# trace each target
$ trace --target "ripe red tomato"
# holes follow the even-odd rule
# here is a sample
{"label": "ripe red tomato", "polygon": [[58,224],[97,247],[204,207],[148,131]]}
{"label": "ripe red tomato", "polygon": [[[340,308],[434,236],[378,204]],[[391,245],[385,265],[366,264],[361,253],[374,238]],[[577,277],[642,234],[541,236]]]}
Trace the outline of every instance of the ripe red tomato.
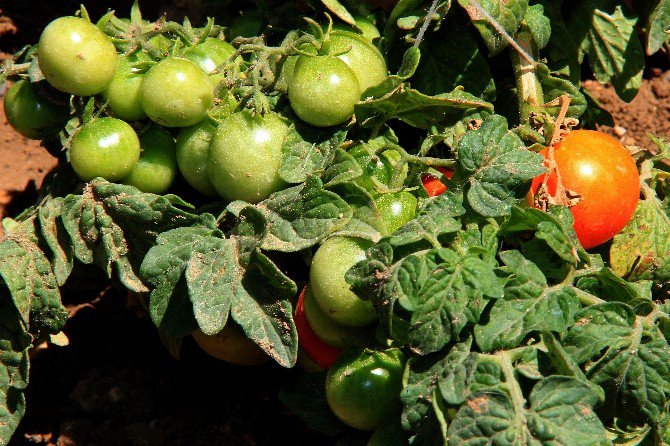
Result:
{"label": "ripe red tomato", "polygon": [[330,369],[341,353],[343,351],[326,343],[318,337],[308,322],[305,311],[304,304],[306,286],[302,291],[295,309],[294,319],[299,339],[299,343],[306,355],[320,367],[323,369]]}
{"label": "ripe red tomato", "polygon": [[[447,188],[438,178],[428,173],[422,175],[421,179],[423,186],[430,197],[434,197],[440,195],[445,192]],[[451,179],[455,171],[442,167],[435,167],[435,169],[441,172],[446,178]]]}
{"label": "ripe red tomato", "polygon": [[[546,181],[547,191],[551,197],[556,197],[559,175],[564,188],[580,195],[582,200],[570,208],[574,218],[574,228],[581,244],[587,249],[597,246],[609,240],[629,223],[637,206],[640,192],[639,175],[635,162],[624,146],[613,137],[599,132],[587,130],[578,130],[572,132],[553,147],[553,156],[556,169],[549,173]],[[531,189],[533,203],[537,206],[541,197],[536,197],[537,193],[547,174],[534,178]],[[550,168],[550,151],[548,147],[541,152],[545,158],[545,164]]]}

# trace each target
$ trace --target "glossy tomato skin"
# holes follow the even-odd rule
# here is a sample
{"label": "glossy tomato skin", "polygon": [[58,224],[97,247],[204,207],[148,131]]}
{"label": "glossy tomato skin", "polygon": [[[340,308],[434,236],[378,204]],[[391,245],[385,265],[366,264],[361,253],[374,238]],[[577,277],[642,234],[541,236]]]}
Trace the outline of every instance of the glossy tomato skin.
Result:
{"label": "glossy tomato skin", "polygon": [[70,162],[76,174],[84,181],[89,181],[96,177],[101,177],[109,181],[117,181],[129,175],[139,160],[141,151],[139,139],[133,128],[124,121],[114,118],[105,117],[96,119],[84,125],[73,138],[69,153]]}
{"label": "glossy tomato skin", "polygon": [[255,204],[286,186],[279,176],[279,169],[281,162],[281,148],[288,129],[287,123],[277,114],[269,113],[264,116],[254,115],[247,111],[233,113],[220,124],[213,138],[210,148],[208,166],[209,177],[217,193],[227,201],[242,200]]}
{"label": "glossy tomato skin", "polygon": [[216,83],[224,77],[222,72],[213,73],[216,69],[230,58],[236,51],[234,47],[229,43],[221,39],[208,37],[202,42],[189,48],[184,51],[183,57],[197,64],[204,71],[211,76]]}
{"label": "glossy tomato skin", "polygon": [[405,359],[404,355],[398,348],[385,351],[372,351],[360,349],[350,349],[343,352],[328,373],[326,381],[326,395],[328,404],[335,415],[346,424],[359,430],[375,430],[400,411],[401,407],[400,396]]}
{"label": "glossy tomato skin", "polygon": [[176,154],[178,166],[181,173],[188,183],[192,187],[202,194],[213,197],[219,196],[218,195],[209,177],[207,168],[211,141],[217,129],[216,125],[207,118],[194,126],[181,129],[176,140]]}
{"label": "glossy tomato skin", "polygon": [[264,364],[269,358],[258,345],[246,337],[237,324],[229,321],[223,329],[215,335],[205,335],[200,329],[193,332],[192,336],[198,345],[209,355],[217,359],[241,366],[251,366]]}
{"label": "glossy tomato skin", "polygon": [[345,279],[346,272],[357,262],[365,259],[365,250],[371,246],[370,241],[348,237],[331,237],[320,246],[314,256],[310,268],[310,278],[309,282],[316,301],[323,311],[332,319],[339,324],[351,327],[362,327],[370,324],[376,320],[376,315],[370,302],[364,301],[351,291],[349,285]]}
{"label": "glossy tomato skin", "polygon": [[143,75],[133,68],[132,64],[142,58],[142,56],[120,56],[115,74],[107,87],[102,94],[108,104],[109,109],[113,115],[126,121],[133,121],[143,119],[147,116],[142,107],[140,100],[140,87],[143,79]]}
{"label": "glossy tomato skin", "polygon": [[[352,147],[348,153],[354,157],[363,170],[363,174],[354,180],[357,184],[365,189],[374,196],[378,193],[375,181],[384,186],[390,186],[399,163],[402,162],[400,154],[395,150],[391,149],[383,151],[381,154],[370,154],[362,144]],[[400,180],[403,182],[407,175],[408,169],[406,161],[399,170]]]}
{"label": "glossy tomato skin", "polygon": [[199,66],[187,59],[175,57],[170,57],[159,62],[147,71],[142,81],[140,89],[140,99],[144,112],[155,122],[166,127],[188,127],[196,124],[204,119],[208,110],[214,105],[214,89],[211,81],[208,76]]}
{"label": "glossy tomato skin", "polygon": [[303,292],[303,306],[306,319],[316,336],[327,344],[340,349],[344,349],[359,344],[362,339],[369,333],[366,327],[362,328],[344,326],[334,321],[320,306],[316,300],[308,285]]}
{"label": "glossy tomato skin", "polygon": [[[638,204],[640,192],[639,175],[635,162],[624,146],[611,136],[599,132],[587,130],[578,130],[570,133],[553,148],[553,156],[564,187],[581,195],[581,202],[570,208],[574,218],[574,228],[581,244],[587,249],[603,244],[624,228],[631,218]],[[557,187],[557,172],[551,172],[547,180],[547,188],[550,195],[555,195]],[[541,175],[533,180],[531,192],[534,196],[546,175]],[[547,158],[551,155],[548,148],[540,152]]]}
{"label": "glossy tomato skin", "polygon": [[[447,186],[442,183],[438,178],[433,175],[429,173],[424,173],[421,177],[421,182],[429,197],[438,196],[447,191]],[[451,179],[454,175],[454,171],[440,166],[434,168],[441,172],[447,179]]]}
{"label": "glossy tomato skin", "polygon": [[177,166],[175,151],[175,141],[169,133],[159,126],[152,126],[140,136],[141,155],[139,160],[128,176],[122,179],[122,183],[134,186],[143,192],[158,194],[164,194],[172,184],[176,176]]}
{"label": "glossy tomato skin", "polygon": [[42,32],[38,45],[38,58],[40,68],[48,82],[59,90],[79,96],[88,96],[100,93],[106,88],[114,75],[117,63],[117,55],[115,47],[109,38],[93,24],[84,19],[75,17],[61,17],[51,22]]}
{"label": "glossy tomato skin", "polygon": [[308,357],[321,369],[329,369],[340,355],[342,350],[327,343],[318,336],[314,331],[307,317],[305,307],[305,298],[306,292],[311,294],[305,286],[301,293],[295,309],[294,320],[298,334],[299,344]]}
{"label": "glossy tomato skin", "polygon": [[371,87],[376,86],[387,78],[388,72],[386,62],[379,50],[362,36],[353,32],[336,30],[331,33],[330,44],[330,53],[345,53],[337,56],[350,67],[356,76],[360,87],[360,93]]}
{"label": "glossy tomato skin", "polygon": [[354,106],[360,96],[360,87],[355,74],[342,60],[332,56],[300,56],[296,63],[288,85],[288,92],[289,100],[294,111],[303,121],[318,127],[328,127],[343,123],[350,119],[354,112]]}
{"label": "glossy tomato skin", "polygon": [[379,30],[372,20],[364,16],[358,15],[353,15],[356,25],[360,29],[360,33],[348,24],[344,23],[337,23],[333,25],[333,29],[335,29],[354,33],[359,34],[363,37],[368,41],[372,43],[375,39],[380,37],[381,35]]}
{"label": "glossy tomato skin", "polygon": [[66,106],[56,104],[39,95],[29,80],[19,80],[7,90],[4,100],[4,107],[7,120],[12,127],[24,136],[31,139],[44,139],[56,135],[63,127],[69,116],[69,110]]}
{"label": "glossy tomato skin", "polygon": [[391,234],[410,221],[416,216],[416,212],[418,201],[414,195],[406,191],[399,191],[401,192],[387,193],[382,195],[375,199],[375,202],[379,211],[386,230],[386,235]]}

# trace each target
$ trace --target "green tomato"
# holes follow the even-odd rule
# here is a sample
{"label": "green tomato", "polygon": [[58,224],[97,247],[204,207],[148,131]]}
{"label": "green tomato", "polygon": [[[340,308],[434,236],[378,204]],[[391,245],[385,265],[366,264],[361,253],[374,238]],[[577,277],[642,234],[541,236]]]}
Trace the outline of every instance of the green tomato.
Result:
{"label": "green tomato", "polygon": [[181,173],[190,186],[199,192],[205,195],[215,197],[218,195],[209,177],[207,169],[211,141],[218,128],[210,120],[206,119],[194,126],[181,129],[176,140],[176,154],[178,166]]}
{"label": "green tomato", "polygon": [[383,194],[375,199],[375,202],[380,214],[386,230],[385,235],[391,234],[410,221],[415,218],[418,201],[414,195],[406,191]]}
{"label": "green tomato", "polygon": [[342,353],[328,373],[326,381],[326,395],[328,404],[335,415],[346,424],[359,430],[373,430],[378,428],[393,416],[398,415],[401,408],[400,393],[403,387],[402,380],[405,363],[405,356],[398,348],[385,351],[373,351],[358,349],[351,349]]}
{"label": "green tomato", "polygon": [[351,32],[362,35],[365,39],[372,43],[375,39],[381,36],[380,32],[372,20],[364,16],[358,15],[353,15],[357,26],[360,30],[360,32],[349,25],[345,23],[337,23],[333,25],[333,29]]}
{"label": "green tomato", "polygon": [[305,291],[304,302],[303,304],[306,318],[310,326],[319,339],[330,345],[342,349],[347,348],[357,344],[366,334],[367,330],[360,328],[344,326],[334,321],[320,306],[316,300],[310,288],[308,286]]}
{"label": "green tomato", "polygon": [[45,139],[55,135],[62,129],[69,116],[69,110],[66,106],[56,104],[39,95],[34,86],[27,80],[20,80],[7,90],[4,100],[4,107],[7,120],[14,129],[24,136],[31,139]]}
{"label": "green tomato", "polygon": [[254,10],[249,11],[244,11],[235,18],[230,29],[230,38],[233,39],[237,37],[243,37],[248,38],[258,36],[261,34],[265,26],[264,21]]}
{"label": "green tomato", "polygon": [[294,111],[302,120],[314,126],[323,127],[338,125],[350,119],[354,112],[354,106],[360,96],[360,87],[354,73],[346,64],[336,57],[328,56],[301,56],[296,63],[288,87],[289,100]]}
{"label": "green tomato", "polygon": [[364,301],[351,291],[349,285],[345,280],[345,274],[356,263],[365,259],[365,250],[371,246],[371,241],[347,237],[333,237],[328,239],[319,247],[314,256],[310,268],[310,277],[309,282],[316,301],[326,314],[337,323],[351,327],[360,327],[368,325],[376,320],[376,314],[370,302]]}
{"label": "green tomato", "polygon": [[367,446],[404,446],[408,445],[407,436],[398,420],[393,420],[395,421],[385,423],[374,431],[367,444]]}
{"label": "green tomato", "polygon": [[208,110],[214,105],[214,93],[212,83],[207,74],[196,64],[186,59],[174,57],[170,57],[159,62],[147,71],[142,81],[140,89],[140,99],[144,112],[155,122],[166,127],[188,127],[196,124],[204,119]]}
{"label": "green tomato", "polygon": [[216,84],[223,78],[224,74],[220,72],[218,73],[212,73],[218,67],[229,59],[236,51],[234,47],[229,43],[223,40],[216,38],[206,38],[203,42],[187,49],[183,52],[183,57],[195,63],[208,74],[212,77]]}
{"label": "green tomato", "polygon": [[115,73],[118,58],[115,47],[109,38],[94,25],[85,19],[74,17],[61,17],[51,22],[42,32],[38,45],[38,59],[40,68],[47,81],[57,89],[78,96],[88,96],[100,93],[107,87]]}
{"label": "green tomato", "polygon": [[124,121],[114,118],[105,117],[96,119],[82,126],[73,138],[69,154],[70,162],[76,174],[84,181],[89,181],[97,177],[101,177],[109,181],[117,181],[129,175],[139,160],[141,151],[139,139],[131,126]]}
{"label": "green tomato", "polygon": [[356,76],[360,87],[361,93],[369,88],[377,85],[386,79],[388,75],[387,66],[383,57],[379,50],[362,36],[352,32],[336,30],[332,32],[330,38],[330,53],[344,53],[337,56],[350,67]]}
{"label": "green tomato", "polygon": [[209,178],[218,194],[227,201],[242,200],[255,204],[286,186],[279,175],[283,141],[289,127],[280,116],[274,113],[269,113],[264,116],[252,115],[248,110],[232,114],[219,125],[210,147],[208,167]]}
{"label": "green tomato", "polygon": [[147,116],[142,108],[140,97],[140,88],[143,78],[143,74],[139,73],[131,65],[142,57],[134,55],[133,56],[120,56],[116,71],[112,80],[106,89],[102,94],[108,105],[110,111],[117,117],[126,121],[133,121],[143,119]]}
{"label": "green tomato", "polygon": [[379,155],[370,153],[364,145],[357,145],[349,149],[349,154],[354,157],[363,170],[363,174],[354,180],[359,185],[367,190],[375,196],[378,192],[373,178],[380,184],[389,187],[394,179],[394,175],[399,175],[402,177],[396,180],[400,183],[404,182],[408,172],[408,166],[406,162],[396,174],[396,169],[402,158],[398,152],[392,149],[386,150]]}
{"label": "green tomato", "polygon": [[158,126],[152,126],[139,137],[141,149],[140,159],[127,177],[123,178],[122,182],[135,187],[144,192],[159,194],[165,193],[172,184],[176,175],[177,167],[175,152],[175,141],[167,131]]}

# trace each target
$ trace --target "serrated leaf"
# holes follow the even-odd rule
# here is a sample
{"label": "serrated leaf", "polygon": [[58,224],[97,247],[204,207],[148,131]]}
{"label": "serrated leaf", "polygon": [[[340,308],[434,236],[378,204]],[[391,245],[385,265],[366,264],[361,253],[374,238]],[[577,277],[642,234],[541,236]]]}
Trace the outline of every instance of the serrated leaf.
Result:
{"label": "serrated leaf", "polygon": [[656,197],[640,201],[631,221],[614,239],[610,252],[610,259],[612,267],[615,273],[632,281],[648,279],[657,282],[670,282],[670,276],[670,216],[663,210],[663,205]]}
{"label": "serrated leaf", "polygon": [[649,281],[629,282],[618,276],[609,268],[604,267],[596,273],[580,278],[577,282],[577,286],[582,289],[607,301],[617,301],[629,304],[637,300],[646,300],[651,301],[652,297],[651,287],[652,283]]}
{"label": "serrated leaf", "polygon": [[543,6],[543,13],[549,18],[551,26],[551,35],[547,46],[544,48],[543,55],[546,55],[548,65],[552,73],[568,80],[573,84],[578,84],[581,76],[580,63],[581,58],[579,44],[574,41],[574,37],[568,29],[565,21],[561,13],[561,2],[557,2],[552,0],[534,0]]}
{"label": "serrated leaf", "polygon": [[63,285],[69,276],[73,268],[74,254],[73,249],[66,237],[65,229],[60,219],[62,203],[61,199],[56,199],[47,201],[38,207],[37,213],[40,227],[40,233],[45,243],[51,252],[51,262],[53,272],[59,286]]}
{"label": "serrated leaf", "polygon": [[[538,64],[537,69],[538,78],[542,86],[545,104],[555,100],[566,94],[570,97],[570,104],[565,115],[569,117],[579,118],[585,111],[587,107],[587,100],[578,87],[572,82],[566,79],[554,76],[550,73],[548,67],[543,64]],[[552,107],[543,106],[542,109],[552,115],[557,117],[560,111],[560,105]]]}
{"label": "serrated leaf", "polygon": [[410,348],[420,355],[438,351],[453,339],[458,339],[459,334],[468,323],[476,323],[489,299],[503,297],[503,288],[499,279],[485,262],[476,257],[461,257],[453,251],[444,249],[434,251],[434,262],[437,266],[423,284],[413,303],[414,307],[409,334]]}
{"label": "serrated leaf", "polygon": [[321,0],[321,2],[325,7],[342,20],[352,26],[356,26],[355,20],[352,16],[342,4],[337,0]]}
{"label": "serrated leaf", "polygon": [[544,14],[544,6],[541,4],[532,4],[527,9],[523,21],[531,34],[538,49],[544,48],[549,42],[551,34],[551,20]]}
{"label": "serrated leaf", "polygon": [[647,27],[647,46],[646,51],[648,55],[652,55],[661,49],[662,45],[666,42],[670,34],[670,1],[666,0],[657,0],[649,16]]}
{"label": "serrated leaf", "polygon": [[657,327],[647,325],[625,304],[612,302],[588,307],[576,314],[577,323],[572,327],[563,341],[564,348],[583,368],[588,379],[604,388],[606,395],[605,407],[619,416],[627,414],[637,417],[641,414],[654,423],[660,421],[662,415],[667,409],[667,402],[670,397],[670,346]]}
{"label": "serrated leaf", "polygon": [[480,33],[491,54],[494,55],[500,52],[508,45],[508,41],[502,37],[498,31],[488,18],[480,10],[481,7],[488,15],[493,20],[512,37],[516,33],[520,26],[528,7],[528,0],[510,0],[506,1],[490,0],[482,0],[478,1],[470,0],[458,0],[461,5],[467,12],[477,29]]}
{"label": "serrated leaf", "polygon": [[145,254],[153,244],[158,234],[176,227],[191,225],[199,221],[199,217],[176,207],[172,198],[141,192],[134,187],[106,182],[101,179],[96,179],[85,186],[82,195],[69,195],[63,199],[61,220],[72,242],[75,258],[85,264],[95,263],[105,270],[110,278],[115,275],[130,291],[143,292],[149,291],[137,275],[138,268]]}
{"label": "serrated leaf", "polygon": [[458,90],[433,96],[426,95],[416,90],[409,88],[406,84],[402,84],[383,96],[376,98],[370,98],[355,104],[355,116],[362,127],[374,127],[392,119],[399,119],[412,126],[425,129],[434,125],[449,126],[461,120],[467,111],[475,109],[492,110],[493,106],[489,103],[478,98],[462,90]]}
{"label": "serrated leaf", "polygon": [[523,257],[519,251],[506,251],[500,253],[500,257],[506,266],[501,269],[511,276],[505,287],[504,298],[496,301],[490,312],[487,324],[475,326],[475,338],[480,348],[484,351],[517,347],[529,333],[543,331],[564,332],[574,320],[575,314],[580,308],[578,296],[571,288],[564,286],[548,287],[545,277],[537,266]]}
{"label": "serrated leaf", "polygon": [[593,410],[593,406],[597,403],[597,398],[589,387],[573,378],[560,376],[551,376],[535,385],[529,396],[530,408],[525,408],[522,401],[520,407],[507,393],[492,391],[475,393],[461,407],[449,427],[449,446],[484,444],[536,445],[545,445],[556,444],[576,446],[609,445],[604,427]]}
{"label": "serrated leaf", "polygon": [[636,96],[641,84],[643,71],[645,64],[643,48],[637,36],[636,28],[637,18],[633,12],[624,5],[614,0],[589,0],[579,4],[571,15],[572,20],[568,25],[571,33],[588,57],[590,65],[597,79],[601,82],[611,82],[620,98],[628,103]]}
{"label": "serrated leaf", "polygon": [[278,192],[255,206],[268,221],[268,232],[262,243],[262,249],[286,252],[293,252],[313,246],[335,231],[343,227],[353,215],[351,207],[340,197],[334,193],[323,189],[323,185],[318,178],[310,177],[305,184]]}
{"label": "serrated leaf", "polygon": [[333,159],[324,172],[321,178],[325,187],[330,187],[350,181],[362,175],[363,171],[361,167],[354,157],[342,149],[338,148],[335,152]]}
{"label": "serrated leaf", "polygon": [[484,216],[491,217],[508,215],[512,206],[525,195],[526,191],[521,187],[538,175],[546,171],[542,164],[544,157],[526,149],[517,135],[508,130],[507,121],[503,116],[494,115],[486,119],[478,130],[468,132],[462,137],[457,146],[459,168],[467,178],[467,190],[466,194],[468,202],[474,210]]}
{"label": "serrated leaf", "polygon": [[282,159],[279,174],[283,180],[289,183],[303,183],[309,175],[320,174],[332,161],[335,150],[344,142],[347,132],[345,128],[339,127],[317,128],[295,121],[290,127],[282,145]]}

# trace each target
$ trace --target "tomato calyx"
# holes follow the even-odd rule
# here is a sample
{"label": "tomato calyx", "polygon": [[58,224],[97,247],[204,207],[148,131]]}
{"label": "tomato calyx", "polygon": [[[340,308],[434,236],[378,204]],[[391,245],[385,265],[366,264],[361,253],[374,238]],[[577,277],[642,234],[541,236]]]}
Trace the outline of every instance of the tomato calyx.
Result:
{"label": "tomato calyx", "polygon": [[310,325],[305,312],[304,304],[305,294],[307,287],[304,287],[300,294],[294,313],[294,318],[298,335],[300,346],[308,357],[322,369],[330,369],[342,352],[342,350],[332,346],[319,338]]}
{"label": "tomato calyx", "polygon": [[[538,187],[533,197],[532,204],[535,207],[546,212],[550,205],[558,205],[570,208],[577,205],[582,200],[582,196],[578,193],[565,187],[562,180],[560,172],[554,156],[554,146],[550,146],[541,152],[545,157],[544,163],[548,170],[544,175],[542,182]],[[556,192],[552,195],[549,190],[548,183],[549,179],[554,174],[556,178]]]}

